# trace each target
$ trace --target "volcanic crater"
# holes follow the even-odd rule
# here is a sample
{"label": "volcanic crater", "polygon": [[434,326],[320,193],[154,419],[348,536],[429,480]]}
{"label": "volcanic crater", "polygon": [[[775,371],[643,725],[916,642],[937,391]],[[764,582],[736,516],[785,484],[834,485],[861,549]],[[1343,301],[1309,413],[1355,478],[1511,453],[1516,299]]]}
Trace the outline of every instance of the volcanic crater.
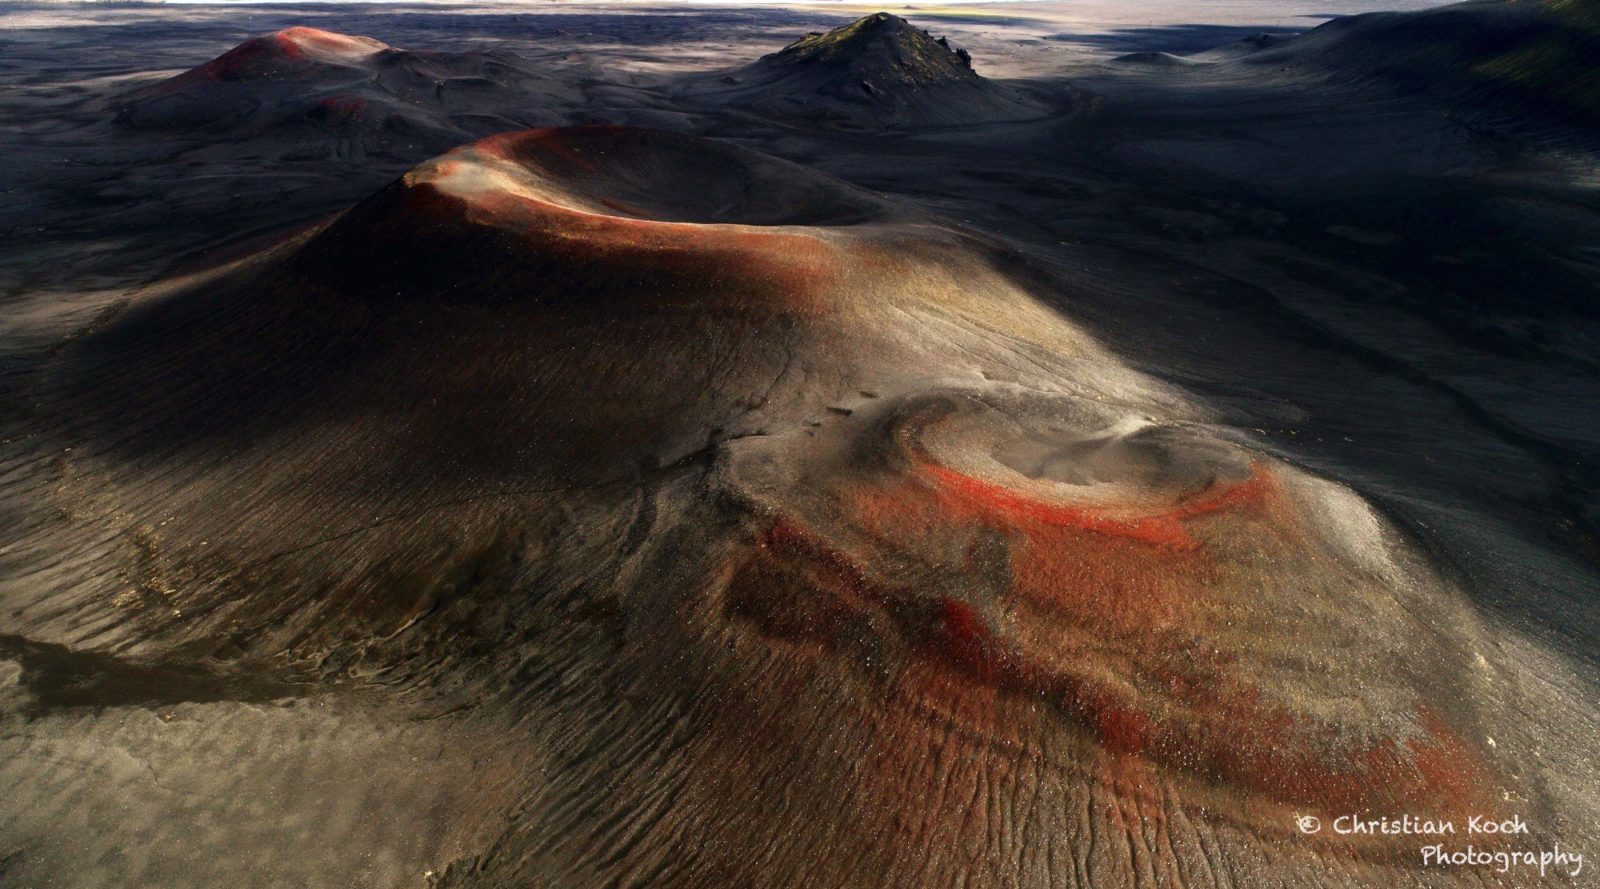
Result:
{"label": "volcanic crater", "polygon": [[[1507,809],[1497,753],[1481,744],[1485,677],[1472,666],[1476,620],[1408,542],[1353,493],[1230,438],[1179,393],[1127,368],[1038,296],[1053,280],[1006,249],[931,215],[821,174],[732,145],[650,130],[581,126],[496,135],[429,161],[343,214],[259,255],[155,288],[63,352],[44,409],[69,449],[52,492],[97,515],[62,530],[94,557],[55,581],[86,609],[131,576],[151,579],[172,604],[113,626],[148,655],[197,650],[242,670],[289,663],[312,673],[351,659],[423,694],[439,685],[476,700],[521,692],[515,677],[590,675],[658,701],[686,700],[684,798],[718,810],[731,856],[760,843],[741,806],[723,799],[725,775],[748,787],[797,768],[818,770],[804,792],[827,812],[849,797],[953,840],[967,821],[910,805],[931,792],[974,794],[985,781],[1024,782],[1064,818],[1090,797],[1141,795],[1163,809],[1283,833],[1290,812],[1409,806],[1446,814]],[[629,743],[640,727],[598,695],[520,701],[547,715],[549,750]],[[568,780],[529,792],[524,830],[596,835],[569,822],[630,808],[652,789],[625,775],[579,814],[558,802]],[[948,755],[975,764],[997,749],[1022,751],[1037,770],[932,777],[915,765]],[[845,788],[814,757],[824,748],[874,766]],[[1341,645],[1346,662],[1311,668],[1302,641],[1309,634]],[[808,753],[785,727],[800,718],[824,737]],[[51,596],[22,622],[58,620],[63,601]],[[773,746],[750,749],[752,725],[770,728]],[[573,755],[574,777],[600,760]]]}

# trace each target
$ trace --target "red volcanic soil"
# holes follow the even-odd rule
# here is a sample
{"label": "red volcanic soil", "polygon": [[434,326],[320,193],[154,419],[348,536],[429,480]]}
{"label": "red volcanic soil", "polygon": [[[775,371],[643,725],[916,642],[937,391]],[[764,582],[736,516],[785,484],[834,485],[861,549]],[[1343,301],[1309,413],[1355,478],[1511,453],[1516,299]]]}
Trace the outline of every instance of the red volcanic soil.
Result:
{"label": "red volcanic soil", "polygon": [[1199,543],[1184,529],[1183,520],[1228,509],[1239,504],[1262,501],[1271,480],[1265,470],[1257,465],[1248,480],[1154,515],[1125,515],[1103,507],[1091,508],[1042,502],[1006,488],[929,461],[920,461],[918,468],[936,482],[941,501],[952,515],[979,517],[1020,526],[1067,529],[1127,538],[1175,549],[1196,549]]}
{"label": "red volcanic soil", "polygon": [[[1133,670],[1123,672],[1042,641],[1009,639],[979,607],[953,594],[925,600],[890,581],[882,581],[848,555],[785,519],[763,532],[751,561],[736,572],[730,595],[747,614],[761,611],[750,599],[793,578],[848,606],[792,613],[768,630],[821,642],[835,637],[871,610],[888,609],[926,656],[1001,692],[1042,698],[1091,731],[1106,752],[1142,756],[1199,776],[1264,793],[1273,800],[1332,811],[1378,804],[1428,806],[1434,811],[1469,814],[1489,805],[1492,771],[1473,746],[1434,709],[1420,706],[1413,712],[1419,731],[1405,737],[1378,737],[1354,746],[1335,743],[1311,719],[1263,693],[1255,677],[1237,672],[1227,651],[1205,652],[1206,612],[1229,605],[1207,593],[1217,568],[1213,556],[1186,538],[1180,547],[1164,534],[1152,537],[1112,519],[1096,521],[1092,511],[1075,511],[1065,523],[1051,506],[1008,496],[998,505],[989,486],[969,490],[935,474],[933,484],[861,493],[853,520],[879,539],[911,539],[975,529],[997,530],[1013,542],[1014,573],[1006,607],[1019,620],[1041,621],[1043,626],[1070,624],[1123,641]],[[1247,483],[1237,498],[1227,491],[1193,507],[1207,514],[1247,511],[1267,501],[1272,482],[1265,474]],[[1179,526],[1190,513],[1185,508],[1159,518]],[[939,696],[938,683],[918,692]]]}
{"label": "red volcanic soil", "polygon": [[[945,419],[907,419],[894,434],[894,470],[828,487],[820,505],[770,519],[729,577],[729,608],[773,636],[827,649],[836,641],[879,632],[887,616],[907,647],[899,683],[905,693],[937,711],[971,712],[969,700],[990,695],[1046,702],[1111,756],[1137,758],[1288,805],[1333,812],[1370,807],[1412,807],[1463,815],[1498,809],[1496,771],[1464,732],[1427,699],[1403,690],[1381,705],[1402,717],[1382,726],[1363,716],[1332,716],[1317,698],[1284,692],[1272,659],[1255,655],[1298,644],[1292,632],[1256,617],[1268,597],[1302,595],[1295,582],[1274,576],[1283,566],[1316,562],[1315,520],[1286,496],[1281,468],[1266,458],[1241,455],[1191,477],[1210,480],[1198,489],[1174,478],[1173,493],[1110,485],[1111,494],[1086,494],[1081,486],[1050,486],[1018,476],[946,465],[921,438]],[[1162,446],[1182,459],[1182,437]],[[1349,692],[1333,688],[1324,694],[1337,701]],[[1368,620],[1359,609],[1342,619]]]}

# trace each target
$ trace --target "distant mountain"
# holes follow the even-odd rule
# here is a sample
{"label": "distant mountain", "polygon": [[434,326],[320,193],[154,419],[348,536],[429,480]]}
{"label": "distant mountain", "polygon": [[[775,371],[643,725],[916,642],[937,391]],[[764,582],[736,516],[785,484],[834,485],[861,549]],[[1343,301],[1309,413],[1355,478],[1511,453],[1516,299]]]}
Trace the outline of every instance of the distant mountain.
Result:
{"label": "distant mountain", "polygon": [[267,136],[303,142],[305,151],[379,151],[391,148],[440,150],[487,133],[526,125],[530,114],[580,103],[577,92],[513,57],[494,53],[408,52],[367,37],[349,36],[307,27],[294,27],[252,39],[202,65],[171,78],[133,90],[115,102],[118,123],[132,129],[252,137]]}
{"label": "distant mountain", "polygon": [[1275,44],[1243,56],[1247,63],[1330,72],[1343,77],[1381,82],[1408,92],[1469,102],[1482,113],[1529,116],[1590,129],[1600,126],[1600,3],[1595,0],[1480,0],[1416,12],[1367,14],[1336,19],[1294,39]]}
{"label": "distant mountain", "polygon": [[714,91],[727,101],[770,117],[796,119],[844,128],[868,130],[902,127],[961,124],[1042,116],[1050,111],[1047,105],[1010,87],[987,80],[975,71],[969,54],[891,14],[881,12],[825,33],[815,32],[754,63],[720,78]]}

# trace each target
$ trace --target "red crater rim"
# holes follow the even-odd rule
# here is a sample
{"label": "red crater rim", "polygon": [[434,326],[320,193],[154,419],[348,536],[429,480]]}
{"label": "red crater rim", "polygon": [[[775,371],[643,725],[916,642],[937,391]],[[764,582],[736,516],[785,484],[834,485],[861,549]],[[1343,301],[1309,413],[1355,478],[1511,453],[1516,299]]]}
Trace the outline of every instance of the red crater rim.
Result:
{"label": "red crater rim", "polygon": [[578,214],[659,223],[775,227],[826,227],[858,224],[888,215],[884,202],[865,192],[775,159],[719,143],[653,130],[608,126],[583,126],[522,131],[488,137],[419,167],[407,176],[407,183],[430,185],[443,193],[472,202],[511,197]]}
{"label": "red crater rim", "polygon": [[[1350,592],[1369,581],[1356,574],[1325,579],[1343,570],[1318,558],[1323,530],[1296,494],[1295,470],[1199,431],[1126,417],[1109,421],[1063,402],[1052,412],[1013,403],[955,397],[908,408],[886,427],[882,473],[838,478],[789,496],[731,577],[730,600],[767,633],[816,645],[890,623],[904,652],[896,687],[915,705],[987,734],[1010,736],[1006,713],[1039,701],[1113,760],[1129,757],[1281,805],[1324,812],[1373,805],[1427,807],[1443,812],[1494,811],[1498,778],[1470,731],[1443,715],[1421,690],[1402,679],[1332,675],[1307,682],[1290,671],[1305,634],[1342,632],[1351,620],[1367,619],[1385,591]],[[913,580],[896,569],[909,563],[925,567]]]}
{"label": "red crater rim", "polygon": [[[866,266],[878,224],[908,219],[908,212],[864,190],[786,162],[726,144],[653,130],[604,125],[511,132],[486,138],[421,164],[384,192],[349,211],[305,244],[298,267],[348,293],[365,292],[386,300],[394,297],[563,306],[577,310],[709,309],[809,317],[837,309],[847,293],[869,291],[870,287],[847,288],[841,283]],[[348,273],[344,258],[354,254],[390,257],[359,276]]]}

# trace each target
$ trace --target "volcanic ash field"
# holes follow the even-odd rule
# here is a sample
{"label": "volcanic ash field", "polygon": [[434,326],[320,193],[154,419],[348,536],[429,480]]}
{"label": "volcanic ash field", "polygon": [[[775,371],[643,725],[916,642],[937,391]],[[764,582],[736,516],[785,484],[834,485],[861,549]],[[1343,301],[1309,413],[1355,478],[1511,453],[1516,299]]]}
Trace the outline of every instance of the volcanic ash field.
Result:
{"label": "volcanic ash field", "polygon": [[1120,25],[1116,15],[1043,3],[966,13],[548,7],[445,9],[8,8],[1,142],[15,166],[0,206],[0,884],[8,886],[1566,886],[1573,867],[1428,865],[1422,837],[1333,830],[1341,816],[1526,822],[1528,834],[1447,837],[1499,857],[1557,848],[1599,854],[1595,764],[1597,316],[1594,15],[1582,2],[1485,2],[1317,21],[1247,5],[1224,24]]}

